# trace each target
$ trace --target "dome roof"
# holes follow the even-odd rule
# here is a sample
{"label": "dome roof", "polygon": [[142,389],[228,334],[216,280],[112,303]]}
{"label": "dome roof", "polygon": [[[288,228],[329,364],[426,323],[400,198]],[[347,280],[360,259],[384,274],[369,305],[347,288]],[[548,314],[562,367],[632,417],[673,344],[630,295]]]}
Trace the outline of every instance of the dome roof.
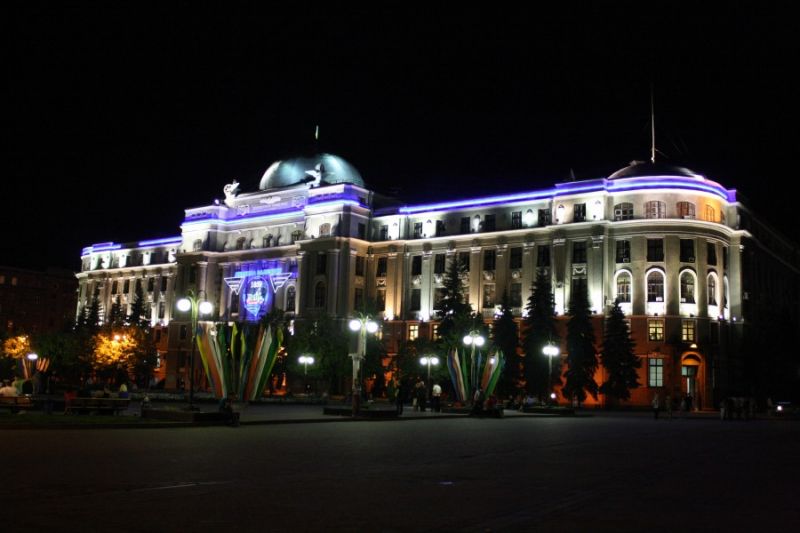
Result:
{"label": "dome roof", "polygon": [[286,187],[308,182],[313,182],[315,186],[329,184],[347,183],[363,187],[365,186],[363,179],[357,170],[350,164],[342,158],[331,154],[323,153],[308,157],[301,157],[276,161],[268,168],[262,177],[259,186],[261,190]]}
{"label": "dome roof", "polygon": [[655,163],[639,161],[633,161],[630,165],[613,173],[608,179],[660,176],[673,176],[694,178],[700,180],[705,178],[693,171],[683,167],[661,163]]}

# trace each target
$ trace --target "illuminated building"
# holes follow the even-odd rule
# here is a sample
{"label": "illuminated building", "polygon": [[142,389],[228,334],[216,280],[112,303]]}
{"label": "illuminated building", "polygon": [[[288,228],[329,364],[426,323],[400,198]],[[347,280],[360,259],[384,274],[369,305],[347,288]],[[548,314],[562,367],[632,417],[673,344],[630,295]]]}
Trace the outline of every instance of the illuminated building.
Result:
{"label": "illuminated building", "polygon": [[447,263],[457,257],[468,263],[468,303],[489,322],[496,313],[504,290],[509,294],[518,318],[538,270],[550,275],[558,314],[564,313],[574,286],[585,285],[596,317],[597,338],[602,340],[602,316],[617,297],[629,318],[638,356],[642,357],[641,388],[634,392],[633,403],[647,405],[655,392],[692,395],[705,407],[724,395],[743,392],[749,382],[745,330],[758,323],[763,305],[787,310],[789,323],[799,328],[795,303],[799,295],[797,247],[758,221],[739,200],[737,193],[682,167],[636,162],[606,178],[556,184],[548,189],[454,201],[434,198],[426,205],[395,206],[367,189],[359,173],[340,157],[324,154],[276,162],[268,168],[255,192],[241,192],[237,182],[225,186],[225,198],[203,207],[186,209],[180,237],[124,244],[102,243],[84,249],[79,307],[87,305],[91,294],[97,294],[105,310],[119,294],[123,304],[131,304],[136,284],[141,282],[153,324],[171,325],[162,342],[168,355],[165,371],[168,389],[185,373],[185,354],[189,351],[187,325],[175,317],[174,300],[191,289],[202,290],[214,304],[218,320],[255,320],[271,309],[280,309],[299,319],[321,310],[344,319],[368,299],[376,301],[385,318],[382,337],[391,355],[401,339],[435,335],[436,313]]}

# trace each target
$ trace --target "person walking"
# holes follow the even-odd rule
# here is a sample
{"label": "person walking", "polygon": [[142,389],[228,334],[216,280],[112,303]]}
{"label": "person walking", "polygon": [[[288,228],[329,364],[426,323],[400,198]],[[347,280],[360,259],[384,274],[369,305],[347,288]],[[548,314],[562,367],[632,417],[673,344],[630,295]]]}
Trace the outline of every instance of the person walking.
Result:
{"label": "person walking", "polygon": [[395,388],[395,397],[396,411],[398,416],[402,415],[404,407],[403,400],[403,389],[399,382]]}
{"label": "person walking", "polygon": [[654,415],[654,419],[658,420],[659,416],[660,406],[660,401],[659,394],[656,392],[654,395],[651,403],[652,405]]}

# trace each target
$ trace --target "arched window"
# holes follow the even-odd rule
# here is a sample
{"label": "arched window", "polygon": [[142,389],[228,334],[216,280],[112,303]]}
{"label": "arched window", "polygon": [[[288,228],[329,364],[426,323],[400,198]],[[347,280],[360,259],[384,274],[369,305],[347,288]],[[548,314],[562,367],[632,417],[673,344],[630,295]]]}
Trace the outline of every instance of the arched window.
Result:
{"label": "arched window", "polygon": [[236,241],[236,250],[243,250],[244,248],[246,239],[243,236]]}
{"label": "arched window", "polygon": [[481,222],[480,215],[476,215],[473,217],[472,230],[474,232],[478,232],[480,229],[480,224]]}
{"label": "arched window", "polygon": [[694,203],[683,201],[685,202],[678,202],[677,207],[678,217],[685,219],[696,219],[696,209]]}
{"label": "arched window", "polygon": [[632,281],[630,272],[626,271],[620,271],[616,277],[616,299],[621,303],[631,303],[632,299],[631,289],[632,287]]}
{"label": "arched window", "polygon": [[648,302],[664,302],[664,276],[662,272],[657,270],[653,270],[647,276],[647,294]]}
{"label": "arched window", "polygon": [[715,222],[716,220],[716,216],[714,207],[708,204],[706,204],[705,208],[704,219],[707,221],[711,222]]}
{"label": "arched window", "polygon": [[684,271],[680,277],[680,303],[695,303],[695,277],[693,273],[689,271]]}
{"label": "arched window", "polygon": [[614,221],[628,220],[632,220],[634,217],[634,213],[633,204],[628,202],[623,202],[625,203],[616,204],[614,208]]}
{"label": "arched window", "polygon": [[432,220],[428,220],[424,223],[424,227],[423,232],[424,237],[430,237],[434,236],[433,229],[433,224]]}
{"label": "arched window", "polygon": [[288,312],[294,312],[295,308],[296,291],[295,286],[291,285],[287,287],[286,294],[286,303],[285,310]]}
{"label": "arched window", "polygon": [[666,205],[664,201],[653,200],[645,203],[645,218],[652,219],[657,219],[666,218]]}
{"label": "arched window", "polygon": [[717,278],[715,273],[709,273],[707,280],[707,302],[709,306],[718,306],[717,283]]}
{"label": "arched window", "polygon": [[198,239],[193,242],[193,251],[201,251],[203,247],[203,241],[202,239]]}
{"label": "arched window", "polygon": [[325,283],[320,281],[316,284],[315,288],[314,297],[314,306],[317,308],[322,308],[325,306],[326,296],[326,288]]}
{"label": "arched window", "polygon": [[564,222],[565,206],[561,203],[556,209],[556,222],[557,224],[562,223]]}
{"label": "arched window", "polygon": [[247,249],[252,249],[253,247],[253,245],[254,239],[251,238],[247,243]]}

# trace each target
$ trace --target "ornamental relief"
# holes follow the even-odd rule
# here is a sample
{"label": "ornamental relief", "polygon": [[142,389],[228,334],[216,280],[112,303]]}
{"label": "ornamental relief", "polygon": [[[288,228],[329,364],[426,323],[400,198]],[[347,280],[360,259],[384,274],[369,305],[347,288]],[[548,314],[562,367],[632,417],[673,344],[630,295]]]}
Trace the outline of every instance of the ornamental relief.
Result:
{"label": "ornamental relief", "polygon": [[495,278],[495,272],[493,271],[485,271],[484,270],[483,275],[485,281],[493,281]]}
{"label": "ornamental relief", "polygon": [[512,279],[517,280],[521,278],[522,274],[520,270],[513,270],[512,269],[511,274]]}
{"label": "ornamental relief", "polygon": [[572,276],[585,276],[587,273],[587,267],[584,263],[580,265],[573,265],[572,272]]}
{"label": "ornamental relief", "polygon": [[418,286],[421,285],[422,277],[421,275],[415,275],[417,276],[412,276],[412,283],[414,286]]}

